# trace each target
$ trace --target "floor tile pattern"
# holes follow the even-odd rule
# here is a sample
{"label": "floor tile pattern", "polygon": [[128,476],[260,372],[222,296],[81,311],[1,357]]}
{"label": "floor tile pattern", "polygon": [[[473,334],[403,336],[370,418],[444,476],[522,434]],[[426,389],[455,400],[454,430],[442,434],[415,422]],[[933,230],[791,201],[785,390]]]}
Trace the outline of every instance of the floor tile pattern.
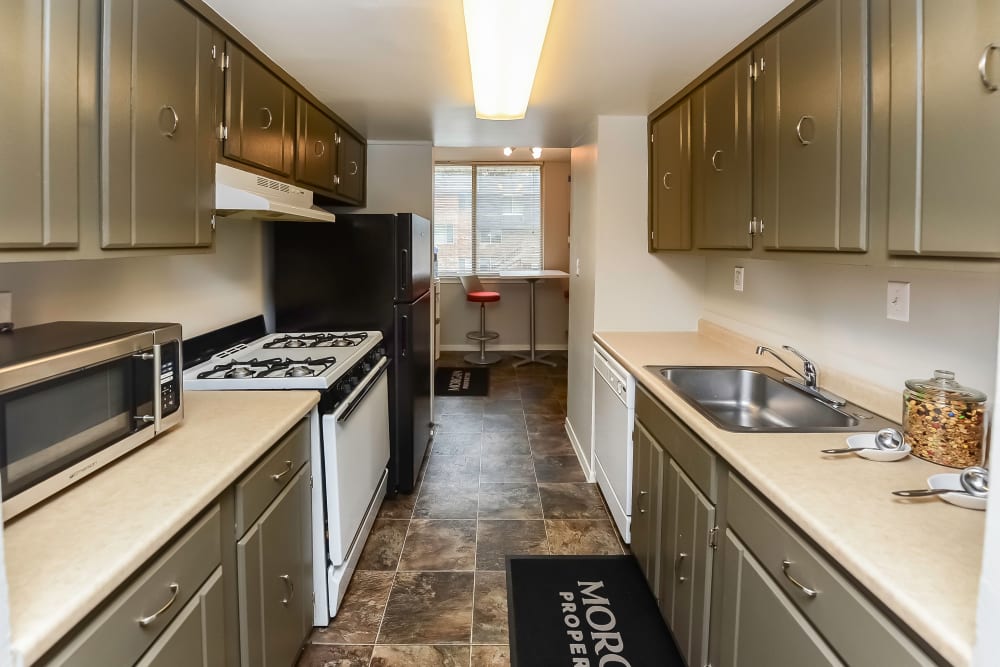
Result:
{"label": "floor tile pattern", "polygon": [[[491,369],[489,397],[436,398],[435,404],[436,435],[415,493],[385,500],[337,617],[327,628],[316,628],[298,663],[300,667],[503,667],[509,666],[505,557],[512,554],[621,554],[622,546],[596,485],[587,483],[565,431],[566,355],[556,354],[557,367],[532,365],[515,368],[509,357]],[[443,353],[439,363],[444,366],[466,366],[460,353]]]}

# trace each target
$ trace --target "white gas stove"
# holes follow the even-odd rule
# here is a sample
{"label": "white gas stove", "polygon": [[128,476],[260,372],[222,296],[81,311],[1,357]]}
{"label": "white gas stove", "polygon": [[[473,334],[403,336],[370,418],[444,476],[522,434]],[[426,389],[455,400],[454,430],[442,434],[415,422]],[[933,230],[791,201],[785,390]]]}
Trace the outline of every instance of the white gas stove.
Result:
{"label": "white gas stove", "polygon": [[321,402],[312,417],[313,507],[314,625],[326,626],[337,611],[386,491],[389,441],[387,360],[381,331],[270,334],[249,342],[232,345],[184,372],[184,389],[194,390],[320,390]]}

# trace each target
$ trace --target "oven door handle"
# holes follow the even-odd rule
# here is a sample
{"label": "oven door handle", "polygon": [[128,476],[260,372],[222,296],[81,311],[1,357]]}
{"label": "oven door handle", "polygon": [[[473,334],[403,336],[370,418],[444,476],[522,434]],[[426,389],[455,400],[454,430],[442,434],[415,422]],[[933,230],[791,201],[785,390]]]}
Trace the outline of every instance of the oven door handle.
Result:
{"label": "oven door handle", "polygon": [[381,378],[388,370],[388,358],[383,358],[369,374],[365,378],[362,384],[359,392],[355,390],[357,392],[337,418],[337,423],[343,423],[347,421],[353,413],[363,402],[367,395],[378,383]]}

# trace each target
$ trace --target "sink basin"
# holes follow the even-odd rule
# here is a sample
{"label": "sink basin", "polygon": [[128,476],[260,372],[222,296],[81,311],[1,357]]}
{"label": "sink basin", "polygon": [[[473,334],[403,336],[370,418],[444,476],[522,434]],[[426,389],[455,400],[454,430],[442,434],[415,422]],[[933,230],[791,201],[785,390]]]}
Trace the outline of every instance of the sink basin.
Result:
{"label": "sink basin", "polygon": [[786,375],[769,367],[682,367],[648,366],[666,384],[717,426],[725,430],[745,432],[826,432],[874,431],[888,426],[899,427],[891,422],[850,403],[836,409],[784,382]]}

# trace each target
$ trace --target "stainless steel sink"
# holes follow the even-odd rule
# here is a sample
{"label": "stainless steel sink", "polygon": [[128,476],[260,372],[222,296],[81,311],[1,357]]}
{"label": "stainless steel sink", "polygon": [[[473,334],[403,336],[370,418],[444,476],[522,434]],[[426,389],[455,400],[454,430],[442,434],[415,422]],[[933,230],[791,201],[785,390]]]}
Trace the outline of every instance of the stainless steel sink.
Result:
{"label": "stainless steel sink", "polygon": [[851,403],[835,408],[784,382],[787,376],[769,367],[689,367],[647,366],[667,385],[718,427],[728,431],[751,432],[827,432],[874,431],[888,426],[899,427],[891,422]]}

